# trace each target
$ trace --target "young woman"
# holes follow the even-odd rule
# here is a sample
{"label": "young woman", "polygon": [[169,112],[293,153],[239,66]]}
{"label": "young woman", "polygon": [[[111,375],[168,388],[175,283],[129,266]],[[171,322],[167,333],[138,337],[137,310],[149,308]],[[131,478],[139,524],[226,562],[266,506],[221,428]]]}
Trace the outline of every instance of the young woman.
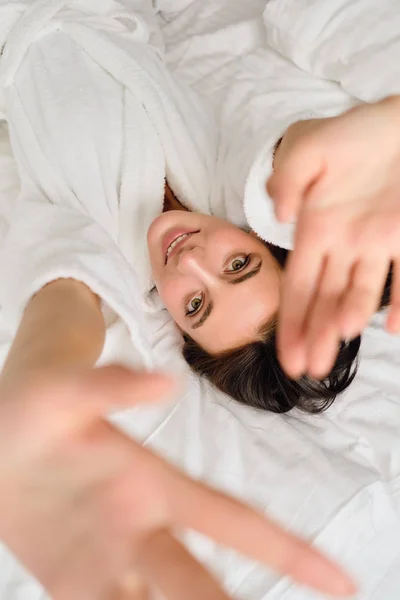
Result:
{"label": "young woman", "polygon": [[[148,243],[154,280],[165,305],[184,336],[183,355],[192,368],[209,379],[220,389],[242,403],[276,412],[285,412],[296,406],[313,413],[327,408],[339,393],[345,390],[354,378],[361,331],[374,311],[389,304],[392,281],[391,263],[400,253],[400,208],[397,198],[400,188],[397,167],[400,155],[396,123],[400,123],[400,97],[393,97],[374,105],[360,106],[336,118],[304,121],[290,127],[275,154],[276,171],[268,183],[272,195],[282,198],[276,202],[279,210],[298,217],[298,238],[281,298],[282,275],[289,251],[260,240],[254,232],[247,233],[222,220],[210,216],[175,211],[159,216],[149,228]],[[311,313],[310,361],[290,362],[306,321],[307,306]],[[279,308],[282,312],[282,355],[286,362],[287,374],[280,365],[276,342],[276,328]],[[392,332],[399,331],[397,293],[393,296],[389,327]],[[382,139],[382,152],[378,162],[370,153],[376,139]],[[323,291],[314,285],[324,275]],[[175,201],[166,208],[184,209]],[[329,173],[321,167],[328,164]]]}
{"label": "young woman", "polygon": [[[157,510],[168,510],[161,527],[187,523],[204,531],[204,526],[180,510],[180,518],[175,522],[173,516],[181,497],[181,480],[163,463],[154,463],[136,446],[121,438],[113,430],[105,430],[101,415],[114,405],[109,398],[116,395],[118,404],[130,403],[132,393],[155,395],[167,389],[167,383],[151,375],[141,380],[123,372],[98,372],[94,378],[86,371],[98,358],[104,342],[105,325],[96,296],[80,283],[65,279],[44,287],[29,303],[1,377],[2,417],[5,464],[1,484],[4,519],[0,523],[1,536],[39,579],[55,594],[100,594],[112,584],[117,593],[134,590],[141,599],[142,577],[177,595],[187,593],[187,587],[180,581],[165,577],[165,569],[174,563],[184,572],[190,561],[170,536],[160,535]],[[279,268],[270,250],[254,236],[211,216],[183,212],[168,189],[164,208],[173,210],[162,214],[153,222],[148,232],[149,249],[155,281],[164,300],[182,331],[187,332],[188,325],[180,313],[182,293],[186,294],[186,285],[201,281],[219,298],[233,277],[247,277],[232,287],[243,285],[264,272],[265,282],[279,301]],[[347,594],[353,589],[347,579],[301,548],[297,555],[301,569],[294,569],[281,558],[295,551],[295,542],[276,535],[275,530],[265,526],[267,547],[280,547],[279,553],[267,554],[263,545],[252,549],[252,555],[289,571],[300,580],[335,594]],[[312,148],[318,139],[327,141],[325,132],[340,131],[343,122],[347,133],[349,124],[370,117],[377,125],[380,119],[396,118],[399,108],[398,99],[390,99],[365,111],[363,107],[331,121],[318,123],[319,137],[310,139]],[[114,507],[129,498],[135,507],[143,505],[140,520],[135,516],[130,527],[124,524],[124,538],[113,527],[111,539],[107,523],[115,523],[115,514],[108,509],[108,490],[112,491]],[[106,560],[98,578],[98,570],[86,569],[84,577],[80,576],[82,565],[90,563],[103,546],[98,536],[106,524],[106,558],[118,551],[118,561]],[[397,173],[390,170],[383,154],[381,163],[374,167],[375,193],[380,193],[380,184],[397,187]],[[78,511],[56,492],[60,482],[56,473],[59,466],[69,475],[68,486],[72,500],[77,493],[83,499]],[[129,487],[130,472],[121,467],[132,460],[136,466],[132,476],[136,477],[139,470],[151,485],[142,489],[139,503],[136,486]],[[148,511],[152,485],[161,486],[170,499],[168,507],[150,504],[156,512]],[[50,513],[58,524],[58,551],[54,551],[54,537],[43,543]],[[85,523],[95,509],[99,519],[91,520],[94,530],[85,528],[84,547],[81,529],[72,523]],[[365,203],[351,207],[350,217],[363,223]],[[368,211],[377,223],[382,209],[372,198]],[[102,446],[115,457],[115,463],[103,469]],[[396,135],[391,144],[381,124],[387,143],[387,158],[396,156]],[[259,256],[255,276],[244,258],[247,254]],[[310,142],[305,124],[301,124],[298,139]],[[32,503],[29,494],[23,493],[28,485],[42,501]],[[36,522],[35,534],[26,538],[24,531],[31,522]],[[251,532],[251,524],[237,511],[236,518]],[[197,297],[188,299],[188,312],[196,311]],[[211,584],[199,571],[199,590]],[[226,251],[230,258],[222,273],[219,266]],[[81,540],[78,564],[74,559],[77,539]],[[136,549],[135,560],[130,563],[126,549]],[[263,526],[260,518],[248,515],[255,527]],[[95,492],[86,486],[86,477],[97,485]],[[58,553],[69,558],[59,569]],[[370,293],[379,293],[379,280],[375,280]],[[186,481],[187,493],[201,493]],[[285,181],[290,181],[292,174],[288,160]],[[243,549],[243,544],[230,537],[230,542]],[[240,339],[245,341],[251,334],[250,327]],[[26,437],[26,419],[33,433]],[[393,194],[393,216],[398,208]],[[200,343],[206,344],[213,338],[205,336]],[[221,504],[221,508],[229,513],[229,504]],[[298,141],[288,146],[295,152]],[[13,431],[11,444],[6,431]],[[342,132],[343,148],[347,138]],[[275,309],[272,301],[266,308]],[[271,317],[260,312],[260,318]],[[92,535],[98,541],[92,546]],[[222,530],[219,539],[226,539]],[[35,551],[40,543],[41,554]],[[257,327],[256,319],[250,322]]]}
{"label": "young woman", "polygon": [[[204,597],[225,600],[226,596],[174,537],[175,529],[194,528],[330,594],[345,595],[355,590],[348,578],[308,546],[291,537],[257,513],[193,482],[113,427],[103,418],[110,410],[130,405],[137,398],[154,399],[172,391],[171,382],[155,374],[133,374],[117,368],[92,370],[103,351],[106,336],[116,316],[124,320],[148,367],[151,348],[149,332],[142,324],[150,305],[142,302],[138,289],[152,280],[145,244],[148,224],[163,211],[165,178],[187,207],[210,213],[209,196],[215,159],[215,131],[197,97],[171,77],[161,59],[160,41],[151,2],[130,1],[49,2],[3,3],[0,12],[0,104],[8,125],[22,185],[0,248],[0,302],[2,323],[15,335],[0,377],[1,511],[0,538],[55,598],[146,598],[148,584],[162,590],[169,598]],[[260,249],[257,239],[237,230],[247,240]]]}
{"label": "young woman", "polygon": [[[217,139],[211,118],[197,96],[169,73],[160,56],[162,52],[156,21],[149,2],[138,3],[134,11],[127,0],[122,11],[106,0],[101,8],[76,5],[73,11],[50,2],[45,10],[35,6],[23,16],[15,8],[2,57],[4,107],[22,183],[21,190],[0,255],[2,320],[15,332],[29,299],[49,282],[65,277],[84,282],[100,299],[109,337],[116,317],[124,321],[143,365],[153,366],[154,321],[160,330],[158,293],[148,294],[155,282],[164,305],[185,336],[184,356],[194,369],[211,379],[219,388],[241,402],[281,413],[297,406],[314,411],[326,406],[352,381],[359,340],[341,344],[341,339],[357,335],[331,335],[328,363],[341,347],[336,367],[325,377],[331,363],[304,376],[305,366],[288,378],[280,367],[276,351],[274,329],[280,301],[280,285],[285,255],[279,248],[280,238],[263,234],[273,216],[273,207],[265,210],[269,198],[252,192],[252,181],[265,188],[259,156],[253,159],[244,202],[230,197],[224,204],[211,190],[215,168]],[[160,217],[165,205],[165,189],[173,191],[187,212],[168,211]],[[290,129],[276,153],[277,162],[291,148]],[[189,236],[170,249],[174,236],[190,232]],[[264,163],[272,160],[268,139]],[[378,121],[379,105],[371,118]],[[291,249],[291,239],[284,248]]]}
{"label": "young woman", "polygon": [[[344,362],[327,383],[308,378],[298,382],[287,379],[279,366],[273,343],[273,325],[279,305],[281,268],[271,248],[254,235],[214,216],[208,201],[215,157],[212,128],[193,94],[180,88],[164,68],[157,45],[147,44],[155,28],[144,26],[148,5],[141,15],[115,10],[114,3],[104,2],[99,16],[89,3],[74,3],[73,11],[51,3],[30,9],[22,18],[19,6],[2,54],[4,105],[23,185],[1,253],[1,313],[17,331],[2,377],[2,397],[9,401],[4,405],[38,411],[43,431],[47,422],[46,400],[55,394],[66,400],[87,397],[87,378],[77,388],[71,374],[91,367],[103,350],[105,327],[103,316],[111,320],[117,315],[125,321],[144,358],[148,358],[149,330],[140,325],[151,305],[138,297],[137,288],[150,288],[153,279],[166,306],[186,338],[186,354],[192,362],[201,362],[197,369],[211,377],[209,365],[218,367],[219,387],[240,400],[282,412],[326,392],[329,399],[349,383],[355,342],[344,345]],[[94,424],[89,407],[65,428],[65,417],[69,404],[63,404],[50,423],[51,434],[42,448],[35,428],[33,449],[38,448],[37,471],[40,475],[50,463],[49,476],[40,489],[43,497],[54,499],[53,522],[69,524],[77,515],[72,504],[64,510],[64,494],[57,505],[55,473],[73,455],[68,472],[74,474],[84,447],[90,453],[93,439],[100,451],[93,459],[97,468],[102,461],[101,447],[121,449],[120,439],[104,428],[100,416],[111,406],[106,400],[97,411]],[[3,524],[3,537],[43,582],[54,577],[53,553],[35,554],[35,543],[47,527],[46,514],[29,513],[32,503],[18,505],[13,522]],[[32,446],[26,446],[22,462],[18,447],[13,449],[22,474],[14,488],[9,477],[3,487],[12,491],[3,512],[6,516],[31,482],[29,469]],[[125,535],[118,565],[103,559],[105,565],[116,569],[104,571],[106,585],[125,574],[129,541]],[[163,572],[158,570],[168,556],[162,538],[156,538],[162,561],[139,563],[139,569],[158,583]],[[162,217],[165,178],[181,204],[193,212],[168,211]],[[80,495],[89,490],[91,467],[78,472],[78,482],[65,482],[73,500],[77,487]],[[115,450],[116,462],[100,481],[106,487],[113,474],[135,457]],[[162,525],[175,526],[171,513],[180,492],[174,486]],[[40,523],[31,545],[22,535],[25,514],[28,523]],[[35,375],[45,382],[31,392],[20,383]],[[85,505],[87,518],[99,498],[95,493]],[[90,542],[85,555],[91,565],[97,564]],[[69,581],[79,586],[81,561]],[[143,254],[143,237],[149,239],[150,261]],[[141,542],[141,518],[135,521],[135,537]],[[21,409],[9,429],[21,428]],[[124,477],[116,498],[121,503],[125,484]],[[107,388],[107,400],[114,393],[113,380]],[[162,479],[164,470],[156,468],[154,477]],[[90,389],[94,398],[99,393],[100,385]],[[339,594],[350,591],[341,581]],[[107,527],[100,541],[109,542]],[[189,517],[178,525],[194,524]],[[116,516],[107,512],[106,524]],[[165,506],[156,506],[152,518]],[[125,521],[116,525],[125,532]],[[152,459],[140,454],[145,464]],[[272,392],[265,403],[266,388]],[[178,564],[181,550],[175,547]],[[38,402],[29,403],[31,393]],[[54,448],[66,451],[53,455]],[[74,543],[67,548],[73,554]]]}

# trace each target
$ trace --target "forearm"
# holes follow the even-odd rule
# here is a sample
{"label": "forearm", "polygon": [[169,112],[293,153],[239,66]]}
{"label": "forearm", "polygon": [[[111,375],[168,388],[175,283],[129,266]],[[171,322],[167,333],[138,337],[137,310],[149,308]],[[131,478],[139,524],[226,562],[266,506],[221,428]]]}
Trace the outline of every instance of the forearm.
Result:
{"label": "forearm", "polygon": [[19,380],[31,374],[70,369],[77,369],[93,366],[102,352],[105,334],[105,325],[98,298],[82,283],[69,279],[61,279],[47,285],[34,296],[28,304],[1,374],[1,381]]}

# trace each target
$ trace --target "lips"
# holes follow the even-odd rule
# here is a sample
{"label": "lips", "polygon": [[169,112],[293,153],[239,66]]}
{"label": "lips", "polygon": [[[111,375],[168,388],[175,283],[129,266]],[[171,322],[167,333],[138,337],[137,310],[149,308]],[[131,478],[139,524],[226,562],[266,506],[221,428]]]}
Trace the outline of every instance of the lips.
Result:
{"label": "lips", "polygon": [[[162,243],[162,251],[165,258],[165,264],[174,252],[178,250],[182,247],[192,234],[200,232],[199,230],[179,229],[175,228],[165,234]],[[167,257],[167,253],[168,249],[173,242],[182,235],[187,235],[187,237],[183,238],[170,252]]]}

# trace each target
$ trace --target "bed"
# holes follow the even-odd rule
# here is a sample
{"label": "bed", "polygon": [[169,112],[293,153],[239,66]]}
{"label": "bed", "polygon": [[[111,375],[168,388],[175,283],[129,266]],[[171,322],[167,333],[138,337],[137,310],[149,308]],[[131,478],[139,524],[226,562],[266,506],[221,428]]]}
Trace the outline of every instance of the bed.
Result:
{"label": "bed", "polygon": [[[314,417],[294,412],[284,416],[262,413],[236,404],[194,376],[188,374],[186,390],[175,403],[150,409],[134,409],[114,416],[113,420],[127,432],[158,451],[191,474],[260,508],[292,530],[312,540],[315,545],[343,564],[360,584],[359,600],[396,600],[400,586],[400,441],[400,338],[390,337],[383,330],[384,314],[374,317],[363,338],[359,371],[354,384],[324,415]],[[265,74],[260,65],[269,65],[270,83],[278,80],[286,65],[285,60],[266,44],[262,18],[265,1],[253,0],[234,2],[227,0],[167,0],[162,3],[162,25],[170,67],[210,103],[222,132],[220,143],[224,145],[224,131],[241,108],[255,107],[265,91]],[[318,595],[300,587],[231,551],[222,548],[199,535],[188,532],[183,538],[193,552],[219,577],[230,595],[241,600],[317,600]],[[44,592],[3,547],[0,556],[0,598],[7,600],[45,600]],[[0,235],[5,233],[13,199],[18,189],[18,179],[7,135],[5,123],[0,126],[0,194],[1,214],[6,215],[0,223]],[[10,333],[4,328],[0,333],[0,362],[10,341]],[[344,102],[338,89],[337,104]]]}

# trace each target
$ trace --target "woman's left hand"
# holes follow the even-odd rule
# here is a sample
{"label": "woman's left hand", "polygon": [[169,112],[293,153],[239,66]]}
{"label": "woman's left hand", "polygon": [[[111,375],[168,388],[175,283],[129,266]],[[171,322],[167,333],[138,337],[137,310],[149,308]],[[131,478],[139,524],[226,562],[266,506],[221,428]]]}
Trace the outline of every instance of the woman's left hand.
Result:
{"label": "woman's left hand", "polygon": [[374,312],[378,309],[383,289],[391,263],[395,266],[387,328],[392,333],[400,333],[400,97],[392,97],[375,104],[359,106],[337,117],[299,122],[289,128],[275,156],[275,170],[266,187],[274,202],[277,216],[281,221],[297,218],[295,245],[284,275],[278,333],[278,346],[282,365],[290,376],[297,377],[306,372],[317,378],[325,377],[333,367],[340,340],[353,338],[360,334]]}

